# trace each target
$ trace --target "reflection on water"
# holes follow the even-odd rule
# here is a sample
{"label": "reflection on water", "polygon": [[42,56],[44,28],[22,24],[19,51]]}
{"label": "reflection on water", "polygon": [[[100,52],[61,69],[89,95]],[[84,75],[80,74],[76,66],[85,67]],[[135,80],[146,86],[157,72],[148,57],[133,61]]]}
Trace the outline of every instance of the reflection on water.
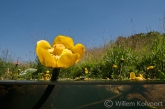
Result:
{"label": "reflection on water", "polygon": [[[43,105],[41,109],[109,109],[107,108],[116,109],[130,109],[134,108],[151,109],[155,108],[158,109],[164,109],[165,107],[165,88],[164,90],[165,85],[57,85],[47,100]],[[31,109],[36,102],[37,102],[44,92],[47,86],[45,85],[21,85],[17,86],[7,85],[5,86],[1,85],[0,87],[0,109],[1,109],[1,107],[6,107],[3,109]]]}

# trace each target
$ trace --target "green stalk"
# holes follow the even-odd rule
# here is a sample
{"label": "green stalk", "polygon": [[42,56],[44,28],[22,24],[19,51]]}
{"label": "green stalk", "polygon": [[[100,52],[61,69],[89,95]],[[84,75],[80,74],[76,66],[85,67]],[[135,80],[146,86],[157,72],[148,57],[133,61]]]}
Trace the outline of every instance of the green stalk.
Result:
{"label": "green stalk", "polygon": [[[51,93],[55,86],[56,85],[48,85],[44,93],[37,103],[36,103],[32,109],[39,109],[44,103],[47,99]],[[50,80],[51,81],[57,81],[60,70],[60,68],[54,68],[52,72],[52,76]]]}

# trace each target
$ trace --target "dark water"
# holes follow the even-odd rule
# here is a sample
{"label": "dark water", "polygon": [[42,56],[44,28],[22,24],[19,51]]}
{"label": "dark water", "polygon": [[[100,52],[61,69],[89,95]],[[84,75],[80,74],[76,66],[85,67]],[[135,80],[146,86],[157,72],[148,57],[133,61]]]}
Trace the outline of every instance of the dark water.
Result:
{"label": "dark water", "polygon": [[[56,86],[46,101],[42,106],[41,109],[140,109],[138,108],[145,109],[165,109],[165,85],[161,84],[153,84],[155,85],[149,84],[151,85],[56,85]],[[0,85],[0,109],[31,109],[40,98],[44,92],[47,86],[48,85]]]}

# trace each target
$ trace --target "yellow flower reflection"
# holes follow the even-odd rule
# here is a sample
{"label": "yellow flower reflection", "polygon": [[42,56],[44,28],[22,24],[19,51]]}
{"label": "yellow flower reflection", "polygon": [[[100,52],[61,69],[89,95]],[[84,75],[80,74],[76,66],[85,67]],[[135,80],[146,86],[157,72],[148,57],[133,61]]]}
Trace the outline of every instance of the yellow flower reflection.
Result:
{"label": "yellow flower reflection", "polygon": [[36,51],[36,53],[42,65],[47,66],[45,67],[58,68],[67,68],[71,66],[77,62],[81,59],[85,51],[85,47],[81,44],[76,44],[74,47],[74,43],[73,39],[67,36],[58,35],[54,40],[53,43],[52,48],[51,45],[45,40],[41,40],[37,42]]}

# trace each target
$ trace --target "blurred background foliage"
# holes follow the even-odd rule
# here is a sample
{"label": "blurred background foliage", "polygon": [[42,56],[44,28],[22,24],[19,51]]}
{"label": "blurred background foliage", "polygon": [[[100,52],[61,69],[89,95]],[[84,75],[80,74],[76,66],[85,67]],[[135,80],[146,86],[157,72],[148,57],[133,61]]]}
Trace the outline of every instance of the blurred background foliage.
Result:
{"label": "blurred background foliage", "polygon": [[[136,75],[143,74],[144,78],[161,79],[165,79],[164,77],[165,69],[165,33],[160,33],[156,31],[151,31],[147,33],[140,33],[132,35],[127,37],[119,36],[116,41],[109,41],[109,43],[104,43],[104,45],[99,47],[90,48],[86,48],[86,50],[83,58],[77,63],[71,67],[66,69],[61,69],[60,73],[59,78],[65,78],[69,79],[82,78],[108,79],[106,78],[113,79],[129,79],[129,76],[130,72],[135,72]],[[38,79],[42,80],[45,79],[45,75],[50,75],[51,77],[51,68],[47,68],[42,65],[41,64],[38,59],[38,56],[33,63],[32,61],[24,63],[18,63],[18,65],[12,60],[12,56],[10,55],[8,50],[3,50],[0,56],[1,56],[0,61],[0,75],[1,79]],[[27,75],[20,77],[20,73],[24,73],[25,69],[27,71]],[[27,70],[27,69],[31,69],[29,68],[33,68],[38,70],[32,72]],[[150,66],[153,66],[153,68],[149,69]],[[7,70],[9,67],[9,71]],[[49,73],[45,73],[48,72],[49,70]],[[162,76],[159,75],[164,75]]]}

